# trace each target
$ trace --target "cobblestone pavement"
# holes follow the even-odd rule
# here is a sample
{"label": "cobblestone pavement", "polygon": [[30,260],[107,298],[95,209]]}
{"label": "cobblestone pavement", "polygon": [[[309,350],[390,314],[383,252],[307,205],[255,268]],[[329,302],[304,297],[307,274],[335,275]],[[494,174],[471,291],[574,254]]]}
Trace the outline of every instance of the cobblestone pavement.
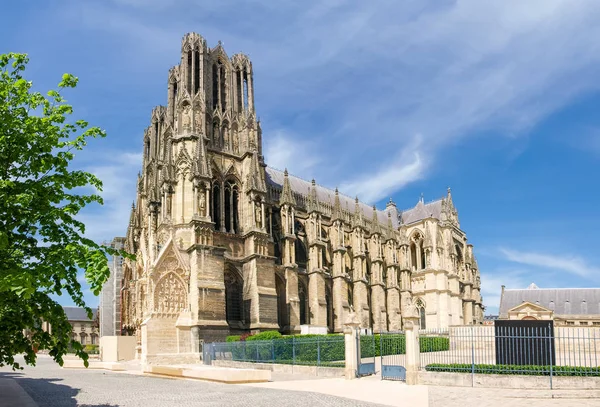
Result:
{"label": "cobblestone pavement", "polygon": [[38,358],[37,367],[26,367],[24,371],[14,372],[7,368],[0,368],[0,377],[13,377],[41,407],[68,406],[84,406],[88,407],[103,406],[135,407],[172,406],[253,406],[296,406],[300,405],[311,406],[379,406],[374,404],[314,393],[265,389],[236,385],[229,385],[192,380],[173,379],[126,374],[100,370],[62,369],[48,358]]}
{"label": "cobblestone pavement", "polygon": [[[447,387],[429,386],[429,406],[434,407],[555,407],[600,407],[600,400],[597,391],[576,390],[568,391],[531,390],[452,387]],[[597,398],[589,398],[593,396]]]}

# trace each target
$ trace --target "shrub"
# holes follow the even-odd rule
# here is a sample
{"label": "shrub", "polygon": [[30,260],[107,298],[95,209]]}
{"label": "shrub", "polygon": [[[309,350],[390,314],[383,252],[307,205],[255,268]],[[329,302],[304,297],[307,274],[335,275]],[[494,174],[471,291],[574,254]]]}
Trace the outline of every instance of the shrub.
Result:
{"label": "shrub", "polygon": [[231,335],[226,337],[226,342],[239,342],[241,337],[240,335]]}
{"label": "shrub", "polygon": [[90,354],[98,354],[99,352],[99,345],[95,345],[89,344],[87,345],[85,345],[83,350],[87,353]]}
{"label": "shrub", "polygon": [[[462,372],[469,373],[474,370],[474,373],[483,374],[527,375],[537,375],[546,376],[550,375],[550,366],[530,365],[498,365],[478,364],[474,365],[468,364],[441,364],[436,363],[425,366],[426,371],[451,372]],[[553,376],[600,376],[600,367],[583,367],[561,366],[552,366],[552,372]]]}
{"label": "shrub", "polygon": [[281,333],[277,331],[265,331],[247,337],[246,340],[249,341],[257,341],[270,340],[280,338],[282,337]]}

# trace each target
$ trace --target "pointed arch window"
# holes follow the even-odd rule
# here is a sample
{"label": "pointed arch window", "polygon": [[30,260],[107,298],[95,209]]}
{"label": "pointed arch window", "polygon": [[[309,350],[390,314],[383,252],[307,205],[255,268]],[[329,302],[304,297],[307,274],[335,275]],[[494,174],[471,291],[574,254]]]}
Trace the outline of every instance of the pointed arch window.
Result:
{"label": "pointed arch window", "polygon": [[195,52],[194,53],[194,94],[195,94],[199,91],[200,85],[200,63],[199,52],[197,51]]}
{"label": "pointed arch window", "polygon": [[213,110],[216,109],[219,103],[219,69],[216,63],[214,65],[213,63],[212,74],[212,94],[213,106]]}
{"label": "pointed arch window", "polygon": [[225,186],[224,195],[225,199],[224,203],[225,221],[225,230],[230,233],[239,233],[239,213],[238,209],[239,203],[238,204],[239,196],[239,188],[234,181],[228,181]]}
{"label": "pointed arch window", "polygon": [[212,221],[215,225],[215,229],[219,229],[221,221],[221,191],[220,184],[216,181],[214,181],[212,187],[211,191],[212,195],[211,216]]}
{"label": "pointed arch window", "polygon": [[419,318],[419,328],[424,330],[425,328],[426,330],[426,313],[425,308],[426,308],[424,303],[421,299],[417,299],[416,303],[415,304],[418,312]]}
{"label": "pointed arch window", "polygon": [[192,89],[192,77],[193,79],[192,72],[192,62],[193,58],[191,49],[187,53],[187,88],[190,93],[191,93]]}

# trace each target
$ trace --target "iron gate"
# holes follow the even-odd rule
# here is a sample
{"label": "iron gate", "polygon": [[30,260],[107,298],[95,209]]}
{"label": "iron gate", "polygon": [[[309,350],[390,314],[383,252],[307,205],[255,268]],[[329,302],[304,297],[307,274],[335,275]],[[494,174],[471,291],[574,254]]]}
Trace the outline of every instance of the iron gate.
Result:
{"label": "iron gate", "polygon": [[381,364],[381,376],[383,380],[406,380],[406,371],[405,367],[406,361],[406,338],[404,332],[399,331],[397,332],[391,332],[381,333],[379,336],[379,352]]}
{"label": "iron gate", "polygon": [[371,333],[365,333],[365,335],[362,331],[357,340],[358,341],[357,346],[359,350],[358,365],[358,369],[357,374],[359,377],[362,376],[375,374],[375,367],[376,347],[375,336]]}

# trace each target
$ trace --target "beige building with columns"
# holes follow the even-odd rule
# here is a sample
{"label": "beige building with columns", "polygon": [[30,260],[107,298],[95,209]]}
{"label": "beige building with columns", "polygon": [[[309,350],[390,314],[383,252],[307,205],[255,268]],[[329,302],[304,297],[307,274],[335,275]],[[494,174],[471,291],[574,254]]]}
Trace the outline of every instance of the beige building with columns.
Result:
{"label": "beige building with columns", "polygon": [[256,116],[252,64],[244,54],[228,56],[220,43],[211,49],[199,34],[191,33],[183,36],[180,64],[169,70],[167,106],[158,106],[152,112],[150,125],[144,132],[143,168],[138,178],[136,201],[133,205],[124,248],[138,257],[137,261],[124,260],[122,292],[123,328],[138,335],[138,350],[145,361],[197,352],[200,341],[220,340],[232,333],[266,330],[289,332],[340,332],[349,310],[355,310],[362,328],[378,330],[401,330],[407,310],[417,310],[422,328],[444,328],[452,325],[481,323],[483,319],[480,276],[472,245],[468,245],[449,191],[445,197],[426,204],[422,198],[415,206],[402,212],[391,200],[382,210],[311,182],[267,166],[263,159],[262,130]]}

